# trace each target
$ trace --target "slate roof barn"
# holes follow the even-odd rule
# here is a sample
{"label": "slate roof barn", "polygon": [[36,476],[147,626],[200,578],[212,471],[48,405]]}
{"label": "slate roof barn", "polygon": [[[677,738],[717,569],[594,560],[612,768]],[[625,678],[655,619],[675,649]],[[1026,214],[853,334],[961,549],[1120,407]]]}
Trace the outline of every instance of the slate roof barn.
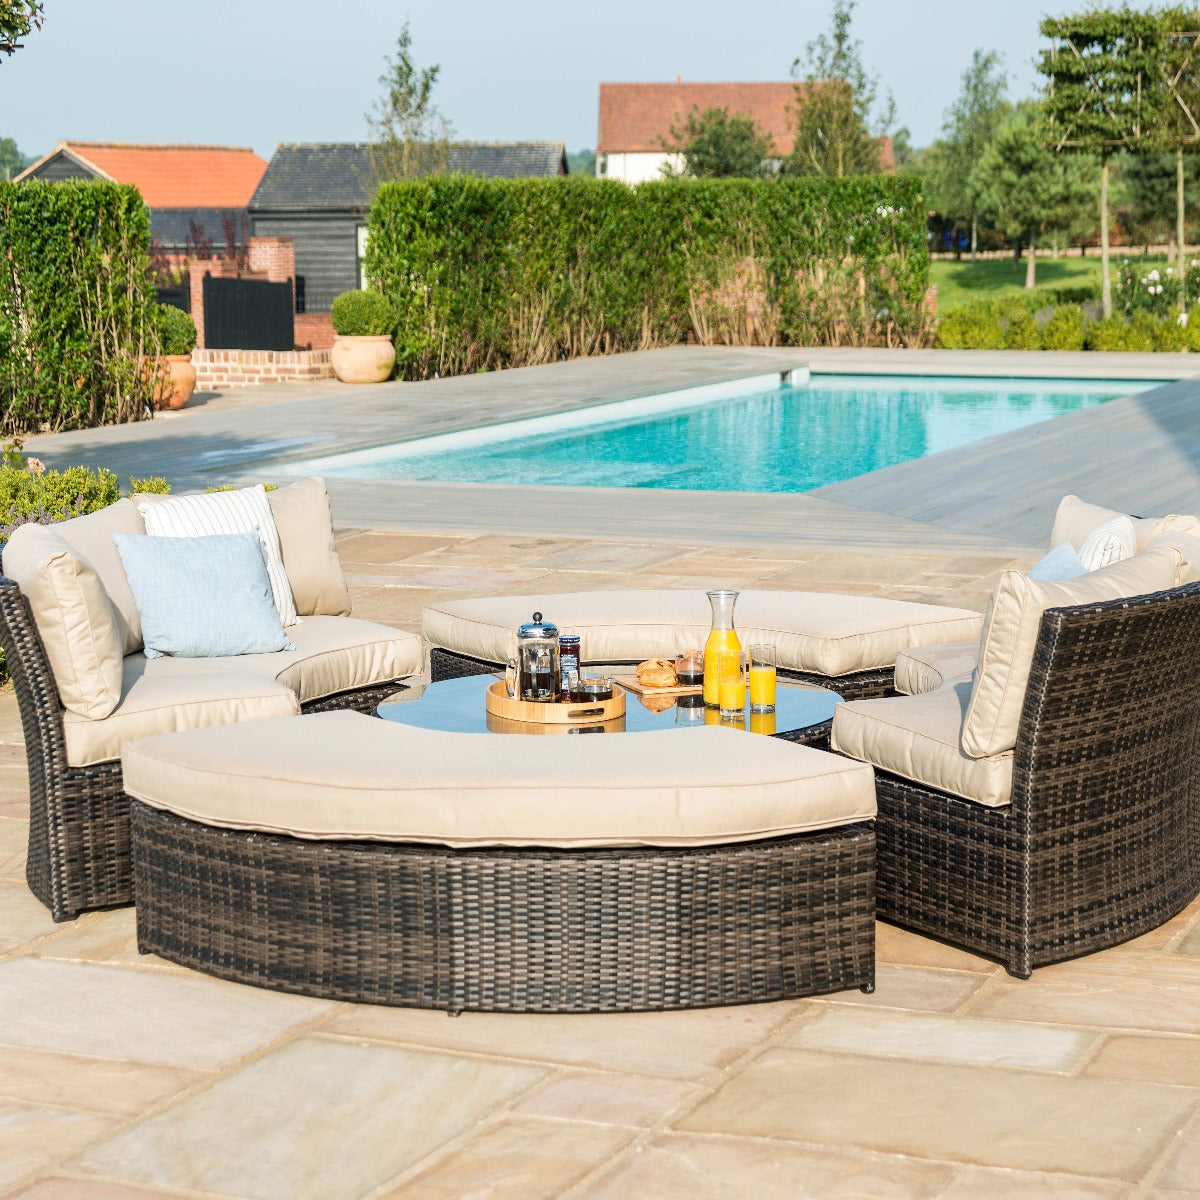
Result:
{"label": "slate roof barn", "polygon": [[[294,240],[297,278],[297,306],[308,312],[328,312],[334,298],[343,291],[361,286],[361,260],[365,242],[366,215],[378,188],[368,143],[280,144],[248,206],[255,236],[288,236]],[[567,174],[565,147],[562,142],[517,142],[509,143],[455,143],[449,147],[449,165],[451,172],[498,178],[549,177]]]}

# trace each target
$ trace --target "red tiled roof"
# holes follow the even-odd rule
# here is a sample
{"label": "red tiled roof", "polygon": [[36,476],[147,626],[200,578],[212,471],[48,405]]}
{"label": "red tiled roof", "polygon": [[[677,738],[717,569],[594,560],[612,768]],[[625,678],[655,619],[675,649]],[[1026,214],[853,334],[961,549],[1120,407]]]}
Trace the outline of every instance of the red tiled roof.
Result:
{"label": "red tiled roof", "polygon": [[724,108],[730,112],[752,117],[760,128],[771,135],[776,152],[782,155],[790,153],[793,143],[793,118],[789,110],[796,99],[798,85],[792,82],[678,82],[671,83],[600,83],[598,153],[657,152],[662,151],[662,139],[670,140],[670,126],[685,119],[692,109]]}
{"label": "red tiled roof", "polygon": [[187,145],[149,145],[79,142],[60,142],[53,153],[64,150],[117,182],[136,185],[149,208],[245,208],[269,165],[249,148]]}

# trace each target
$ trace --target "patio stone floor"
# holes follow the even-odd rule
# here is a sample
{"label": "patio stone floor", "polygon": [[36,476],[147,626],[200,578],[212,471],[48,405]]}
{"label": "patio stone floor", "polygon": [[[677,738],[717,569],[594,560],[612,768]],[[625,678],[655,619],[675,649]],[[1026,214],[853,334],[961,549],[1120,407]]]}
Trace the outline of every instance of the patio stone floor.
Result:
{"label": "patio stone floor", "polygon": [[[996,964],[883,924],[878,926],[878,991],[723,1010],[598,1016],[465,1016],[311,1000],[216,981],[136,952],[133,910],[101,911],[57,927],[23,884],[28,795],[16,705],[11,692],[0,695],[0,1195],[32,1200],[153,1200],[157,1198],[512,1198],[715,1200],[732,1197],[1079,1198],[1149,1197],[1200,1200],[1200,901],[1155,932],[1120,948],[1012,980]],[[750,548],[500,535],[458,536],[346,529],[338,542],[359,614],[415,629],[422,606],[437,597],[630,586],[777,586],[898,595],[982,608],[996,571],[1033,561],[1006,548],[920,553],[757,545]]]}

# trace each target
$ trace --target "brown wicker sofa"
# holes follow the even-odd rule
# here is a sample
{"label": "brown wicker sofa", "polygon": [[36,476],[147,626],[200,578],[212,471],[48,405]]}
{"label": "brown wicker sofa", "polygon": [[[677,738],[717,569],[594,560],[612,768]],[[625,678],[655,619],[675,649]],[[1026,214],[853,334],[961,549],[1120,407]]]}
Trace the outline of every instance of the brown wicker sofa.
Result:
{"label": "brown wicker sofa", "polygon": [[[334,548],[327,495],[322,481],[312,478],[269,494],[297,610],[304,619],[288,631],[296,650],[216,659],[146,658],[142,653],[131,596],[111,534],[145,532],[134,503],[126,498],[100,512],[48,526],[16,529],[5,551],[5,567],[19,560],[35,602],[11,579],[0,576],[0,638],[19,704],[29,772],[30,823],[27,882],[57,921],[72,919],[88,909],[133,902],[129,801],[123,790],[120,751],[125,740],[166,730],[340,708],[368,711],[423,667],[423,647],[415,635],[349,617],[349,597]],[[44,635],[59,649],[87,641],[87,630],[61,617],[46,586],[49,557],[69,576],[87,574],[97,597],[117,615],[124,638],[124,659],[119,663],[120,696],[112,713],[97,720],[66,707]]]}
{"label": "brown wicker sofa", "polygon": [[1109,947],[1151,930],[1185,907],[1200,890],[1200,584],[1191,583],[1147,594],[1047,609],[1041,613],[1012,748],[1007,753],[974,759],[947,743],[959,735],[972,693],[988,666],[958,659],[958,674],[947,668],[951,654],[932,672],[930,693],[842,705],[834,719],[831,741],[835,749],[875,764],[878,807],[878,905],[879,917],[1000,960],[1012,975],[1025,979],[1035,967]]}
{"label": "brown wicker sofa", "polygon": [[238,982],[329,998],[448,1010],[576,1012],[691,1008],[775,1000],[859,987],[870,992],[874,979],[874,792],[871,768],[825,752],[717,727],[582,738],[529,739],[427,731],[347,713],[326,713],[161,735],[128,743],[122,759],[132,804],[139,949]]}

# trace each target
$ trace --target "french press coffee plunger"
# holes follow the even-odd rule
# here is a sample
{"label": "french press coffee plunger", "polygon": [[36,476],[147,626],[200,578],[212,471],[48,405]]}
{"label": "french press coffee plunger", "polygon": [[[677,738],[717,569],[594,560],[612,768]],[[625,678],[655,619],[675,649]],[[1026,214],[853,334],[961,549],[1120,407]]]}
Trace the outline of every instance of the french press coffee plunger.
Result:
{"label": "french press coffee plunger", "polygon": [[558,626],[544,620],[541,612],[534,612],[531,622],[523,624],[517,629],[517,690],[521,700],[529,702],[555,702],[560,696],[560,652]]}

